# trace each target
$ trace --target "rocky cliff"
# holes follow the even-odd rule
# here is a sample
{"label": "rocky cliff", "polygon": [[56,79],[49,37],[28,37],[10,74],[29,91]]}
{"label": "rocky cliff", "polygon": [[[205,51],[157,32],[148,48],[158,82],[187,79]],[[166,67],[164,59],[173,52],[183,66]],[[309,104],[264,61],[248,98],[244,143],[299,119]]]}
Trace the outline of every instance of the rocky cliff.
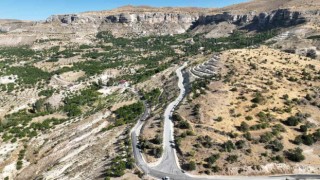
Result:
{"label": "rocky cliff", "polygon": [[226,12],[220,14],[200,16],[196,24],[199,25],[218,24],[222,22],[226,22],[231,23],[236,25],[240,28],[244,28],[250,30],[262,30],[272,28],[283,27],[287,27],[292,26],[306,22],[307,20],[305,15],[311,13],[308,12],[291,11],[287,9],[279,9],[269,12],[265,12],[257,13],[253,11],[246,14],[237,14]]}
{"label": "rocky cliff", "polygon": [[[40,39],[46,38],[63,39],[67,38],[68,41],[91,41],[95,34],[101,31],[109,31],[116,36],[139,36],[158,35],[179,34],[189,31],[195,34],[200,33],[205,33],[207,38],[216,37],[227,36],[235,30],[239,29],[243,29],[251,31],[275,28],[286,28],[307,22],[312,22],[319,26],[320,22],[320,5],[315,4],[312,0],[283,0],[279,1],[273,0],[257,0],[242,4],[219,9],[183,8],[165,8],[135,7],[129,6],[109,11],[89,12],[76,14],[58,15],[51,16],[44,21],[27,23],[7,22],[9,23],[0,23],[0,31],[5,31],[9,33],[20,33]],[[308,3],[312,2],[313,4],[304,5],[311,8],[296,8],[301,1]]]}
{"label": "rocky cliff", "polygon": [[192,23],[197,21],[200,16],[199,14],[179,13],[148,12],[147,12],[142,13],[123,13],[111,15],[103,16],[80,14],[60,15],[56,15],[49,17],[46,21],[47,24],[54,23],[58,23],[73,26],[77,26],[83,24],[99,24],[98,30],[101,31],[107,30],[111,31],[114,35],[118,36],[129,35],[154,35],[175,34],[184,33],[191,27]]}
{"label": "rocky cliff", "polygon": [[258,13],[254,11],[243,14],[238,14],[234,12],[225,12],[207,15],[200,12],[196,13],[190,13],[178,12],[174,13],[158,12],[133,12],[114,14],[105,16],[90,14],[55,15],[50,17],[46,20],[46,23],[59,23],[72,26],[76,26],[80,24],[92,24],[99,25],[98,31],[107,30],[111,31],[115,35],[121,36],[130,35],[153,35],[176,34],[183,33],[191,29],[199,29],[198,26],[217,25],[220,23],[227,23],[236,25],[236,28],[241,28],[251,30],[262,30],[272,28],[292,26],[306,22],[310,16],[316,16],[320,13],[317,11],[307,12],[294,11],[287,9],[279,9],[268,12],[262,12]]}

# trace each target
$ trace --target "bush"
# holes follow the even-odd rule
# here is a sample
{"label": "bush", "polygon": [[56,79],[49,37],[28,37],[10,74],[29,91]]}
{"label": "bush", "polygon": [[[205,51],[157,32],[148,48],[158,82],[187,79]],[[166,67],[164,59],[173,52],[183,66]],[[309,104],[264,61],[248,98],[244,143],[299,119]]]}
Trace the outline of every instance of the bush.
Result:
{"label": "bush", "polygon": [[259,117],[260,122],[268,122],[272,121],[273,118],[271,114],[269,113],[265,113],[262,111],[260,111],[257,115],[258,119]]}
{"label": "bush", "polygon": [[278,155],[277,155],[273,157],[272,156],[271,160],[276,161],[280,163],[283,163],[284,162],[284,158],[282,156]]}
{"label": "bush", "polygon": [[212,169],[212,172],[216,173],[222,170],[221,169],[219,166],[212,166],[211,171]]}
{"label": "bush", "polygon": [[237,161],[238,160],[238,156],[236,155],[229,155],[226,159],[226,161],[230,162],[228,163],[233,163]]}
{"label": "bush", "polygon": [[163,148],[161,147],[157,147],[153,149],[152,152],[154,153],[152,153],[156,158],[160,158],[163,152]]}
{"label": "bush", "polygon": [[303,144],[310,146],[311,145],[314,143],[314,139],[313,139],[312,135],[304,135],[306,134],[302,135],[302,138],[301,136]]}
{"label": "bush", "polygon": [[319,141],[320,139],[320,129],[317,130],[312,134],[315,141]]}
{"label": "bush", "polygon": [[273,140],[275,141],[271,141],[267,146],[267,148],[272,149],[272,151],[277,152],[281,151],[281,149],[282,151],[284,147],[282,143],[278,140]]}
{"label": "bush", "polygon": [[286,131],[283,125],[279,124],[277,124],[272,127],[273,132],[286,132]]}
{"label": "bush", "polygon": [[235,149],[235,146],[232,141],[228,140],[230,141],[228,141],[223,144],[222,143],[222,148],[223,148],[225,152],[230,152]]}
{"label": "bush", "polygon": [[216,118],[215,121],[220,122],[224,119],[220,116]]}
{"label": "bush", "polygon": [[235,145],[237,148],[238,149],[243,149],[245,146],[246,145],[244,140],[240,140],[236,142]]}
{"label": "bush", "polygon": [[260,135],[260,139],[259,142],[263,143],[267,143],[268,142],[273,138],[273,134],[269,132],[265,132],[267,133]]}
{"label": "bush", "polygon": [[306,125],[301,125],[299,130],[302,132],[307,132],[308,128],[308,126]]}
{"label": "bush", "polygon": [[299,145],[303,142],[302,137],[300,134],[298,137],[297,135],[293,141],[293,143]]}
{"label": "bush", "polygon": [[207,163],[211,165],[214,164],[220,157],[220,155],[218,154],[214,154],[212,155],[206,159],[206,162],[209,162]]}
{"label": "bush", "polygon": [[303,120],[299,117],[295,116],[290,116],[292,117],[287,118],[287,120],[283,122],[285,124],[289,126],[296,126]]}
{"label": "bush", "polygon": [[178,128],[183,129],[190,129],[191,127],[191,125],[186,121],[179,121],[177,125]]}
{"label": "bush", "polygon": [[158,133],[152,141],[154,144],[161,144],[162,140],[162,138]]}
{"label": "bush", "polygon": [[205,136],[199,136],[197,140],[205,147],[207,148],[211,148],[213,146],[212,139],[212,138],[207,135]]}
{"label": "bush", "polygon": [[253,117],[251,116],[246,116],[245,119],[249,121],[253,119]]}
{"label": "bush", "polygon": [[20,160],[18,160],[16,164],[16,169],[19,170],[22,168],[23,164],[24,163]]}
{"label": "bush", "polygon": [[261,93],[257,93],[253,96],[255,97],[250,101],[253,103],[259,104],[263,104],[266,100],[265,99],[262,95]]}
{"label": "bush", "polygon": [[183,169],[188,171],[192,171],[196,169],[196,163],[194,161],[190,161],[188,164],[184,164],[182,167]]}
{"label": "bush", "polygon": [[177,121],[178,122],[183,120],[181,116],[180,115],[175,113],[175,114],[172,115],[172,119],[173,121]]}
{"label": "bush", "polygon": [[249,141],[253,140],[252,139],[251,133],[249,132],[245,132],[247,133],[243,134],[243,137],[247,139]]}
{"label": "bush", "polygon": [[289,149],[286,153],[286,157],[290,160],[296,162],[300,162],[304,160],[305,158],[305,157],[302,153],[302,149],[298,148],[294,148],[296,149]]}
{"label": "bush", "polygon": [[241,122],[241,124],[238,129],[240,130],[238,131],[247,132],[248,131],[250,127],[249,126],[246,122],[242,121],[244,122]]}

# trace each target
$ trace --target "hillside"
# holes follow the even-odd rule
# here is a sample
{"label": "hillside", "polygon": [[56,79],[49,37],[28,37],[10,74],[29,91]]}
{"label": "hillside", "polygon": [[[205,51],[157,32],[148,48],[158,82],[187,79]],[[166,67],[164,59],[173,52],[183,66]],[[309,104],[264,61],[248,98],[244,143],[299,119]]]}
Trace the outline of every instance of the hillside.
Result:
{"label": "hillside", "polygon": [[[221,54],[218,68],[220,80],[210,82],[206,85],[192,91],[177,113],[182,119],[187,121],[194,134],[190,136],[185,136],[186,132],[183,128],[177,129],[176,136],[180,142],[182,164],[195,160],[197,167],[194,173],[201,173],[235,175],[239,174],[247,175],[258,174],[263,175],[277,173],[293,174],[298,173],[319,173],[319,144],[311,137],[319,131],[320,114],[318,89],[319,85],[319,62],[299,56],[285,53],[265,47],[256,49],[241,49],[226,51]],[[305,160],[300,163],[291,163],[292,161],[286,152],[299,147],[305,153]],[[216,155],[217,159],[213,162],[208,162],[209,155]],[[291,120],[295,118],[300,119],[295,124],[291,124]],[[310,142],[304,138],[311,136]],[[227,157],[236,157],[232,161]]]}

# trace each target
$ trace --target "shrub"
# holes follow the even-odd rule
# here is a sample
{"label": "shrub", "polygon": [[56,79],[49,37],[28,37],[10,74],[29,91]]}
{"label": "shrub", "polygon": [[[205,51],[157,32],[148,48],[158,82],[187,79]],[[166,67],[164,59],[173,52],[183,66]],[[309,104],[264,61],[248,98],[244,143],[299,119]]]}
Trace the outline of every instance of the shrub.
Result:
{"label": "shrub", "polygon": [[178,122],[183,120],[181,116],[180,115],[175,113],[174,115],[173,113],[172,120],[174,121],[178,121]]}
{"label": "shrub", "polygon": [[161,147],[157,147],[153,149],[152,152],[154,153],[152,153],[156,158],[160,158],[163,152],[163,148]]}
{"label": "shrub", "polygon": [[162,138],[158,133],[152,141],[154,144],[161,144],[162,140]]}
{"label": "shrub", "polygon": [[267,143],[268,142],[273,138],[273,134],[269,132],[265,132],[267,133],[260,135],[260,139],[259,142],[263,143]]}
{"label": "shrub", "polygon": [[282,96],[283,99],[288,100],[289,99],[289,95],[287,94],[286,94]]}
{"label": "shrub", "polygon": [[238,160],[238,156],[236,155],[229,155],[226,159],[226,161],[230,162],[228,163],[233,163],[237,161]]}
{"label": "shrub", "polygon": [[187,164],[185,164],[182,166],[184,170],[191,171],[195,170],[196,168],[196,163],[193,161],[191,161]]}
{"label": "shrub", "polygon": [[229,90],[233,92],[237,91],[237,89],[238,88],[234,87]]}
{"label": "shrub", "polygon": [[230,141],[228,141],[223,144],[222,143],[222,148],[223,148],[225,152],[230,152],[235,149],[235,146],[232,141],[228,140]]}
{"label": "shrub", "polygon": [[299,129],[301,132],[307,132],[308,128],[308,126],[306,125],[301,125]]}
{"label": "shrub", "polygon": [[222,169],[218,166],[212,166],[211,171],[212,169],[212,172],[216,173],[220,171]]}
{"label": "shrub", "polygon": [[216,118],[215,121],[220,122],[224,119],[220,116]]}
{"label": "shrub", "polygon": [[262,111],[260,111],[257,115],[258,119],[259,117],[260,122],[268,122],[272,121],[273,118],[270,113],[265,113]]}
{"label": "shrub", "polygon": [[245,119],[249,121],[253,119],[253,117],[251,116],[246,116]]}
{"label": "shrub", "polygon": [[237,148],[238,149],[243,149],[245,146],[245,141],[244,140],[240,140],[236,142],[235,145]]}
{"label": "shrub", "polygon": [[320,129],[317,130],[312,134],[315,141],[319,141],[320,139]]}
{"label": "shrub", "polygon": [[314,139],[313,139],[312,135],[307,135],[305,134],[301,136],[301,137],[303,144],[310,146],[311,145],[314,143]]}
{"label": "shrub", "polygon": [[261,93],[257,93],[253,96],[255,97],[251,100],[252,103],[261,104],[265,102],[265,98],[263,97]]}
{"label": "shrub", "polygon": [[205,136],[199,136],[197,140],[200,141],[200,142],[203,146],[207,148],[211,148],[213,146],[212,139],[212,138],[207,135]]}
{"label": "shrub", "polygon": [[273,140],[275,141],[271,141],[267,146],[267,148],[272,149],[272,151],[277,152],[281,151],[281,149],[282,151],[284,147],[282,143],[278,140]]}
{"label": "shrub", "polygon": [[220,155],[218,154],[214,154],[212,155],[206,159],[206,163],[207,161],[209,165],[210,163],[211,165],[215,163],[220,157]]}
{"label": "shrub", "polygon": [[305,158],[305,157],[302,153],[302,149],[298,148],[294,148],[296,149],[289,149],[286,153],[286,157],[290,160],[296,162],[300,162],[304,160]]}
{"label": "shrub", "polygon": [[290,116],[292,117],[287,118],[287,120],[283,122],[285,124],[289,126],[296,126],[303,120],[299,117],[295,116]]}
{"label": "shrub", "polygon": [[249,126],[246,122],[242,121],[244,122],[241,122],[241,124],[238,129],[240,130],[238,131],[247,132],[249,130]]}
{"label": "shrub", "polygon": [[249,141],[253,140],[252,139],[251,133],[249,132],[245,132],[247,133],[243,134],[244,138],[245,138]]}
{"label": "shrub", "polygon": [[302,137],[300,134],[298,137],[297,135],[293,141],[293,143],[299,145],[303,142]]}
{"label": "shrub", "polygon": [[177,125],[178,128],[183,129],[190,129],[191,127],[191,125],[186,121],[182,121],[184,120],[180,121],[179,121]]}
{"label": "shrub", "polygon": [[272,129],[273,131],[282,132],[286,132],[286,131],[283,125],[279,124],[277,124],[273,126]]}
{"label": "shrub", "polygon": [[19,170],[22,168],[23,162],[20,160],[18,160],[16,164],[16,169]]}
{"label": "shrub", "polygon": [[272,156],[271,160],[276,161],[280,163],[283,163],[284,162],[284,158],[282,156],[278,155],[277,155],[273,157]]}

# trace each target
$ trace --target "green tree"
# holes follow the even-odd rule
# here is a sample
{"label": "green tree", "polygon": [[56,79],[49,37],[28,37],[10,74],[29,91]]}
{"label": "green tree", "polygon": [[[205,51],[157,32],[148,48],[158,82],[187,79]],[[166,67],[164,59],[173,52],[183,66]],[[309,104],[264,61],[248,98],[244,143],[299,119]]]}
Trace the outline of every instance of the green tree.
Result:
{"label": "green tree", "polygon": [[296,162],[300,162],[304,160],[305,158],[305,156],[301,153],[303,152],[302,149],[298,148],[294,148],[296,149],[289,149],[286,153],[286,157],[290,160]]}

